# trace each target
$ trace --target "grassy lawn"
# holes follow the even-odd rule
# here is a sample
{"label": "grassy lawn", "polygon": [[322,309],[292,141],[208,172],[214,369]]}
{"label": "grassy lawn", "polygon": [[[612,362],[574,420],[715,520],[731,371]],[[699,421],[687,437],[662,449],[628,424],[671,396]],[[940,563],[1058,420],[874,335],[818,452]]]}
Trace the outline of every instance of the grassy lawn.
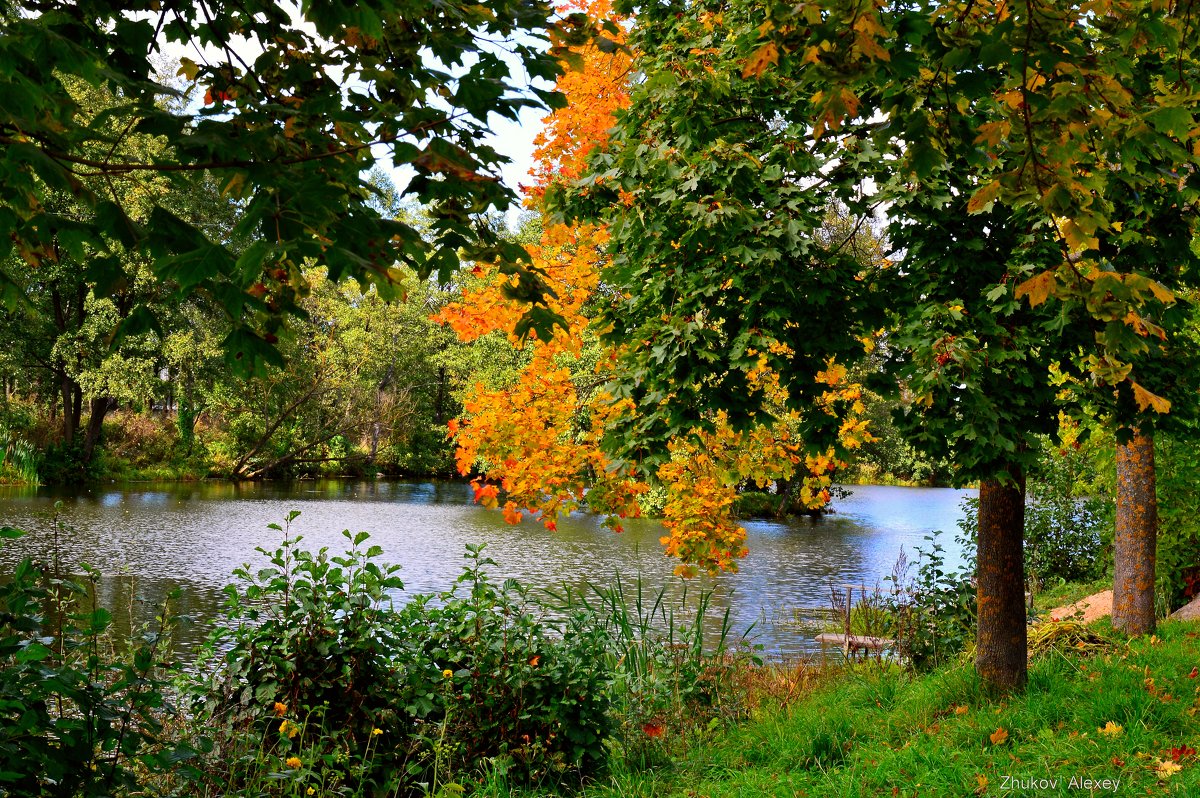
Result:
{"label": "grassy lawn", "polygon": [[1107,590],[1111,590],[1113,585],[1111,576],[1090,582],[1062,582],[1048,587],[1034,596],[1034,606],[1037,611],[1043,613],[1052,609],[1074,603],[1090,595]]}
{"label": "grassy lawn", "polygon": [[747,723],[700,739],[677,743],[673,764],[641,774],[616,774],[583,792],[596,798],[640,796],[678,796],[682,798],[722,798],[726,796],[877,796],[1062,795],[1200,795],[1200,763],[1191,749],[1200,747],[1200,677],[1200,625],[1165,622],[1156,637],[1127,641],[1102,622],[1091,630],[1106,640],[1078,650],[1068,640],[1031,661],[1029,686],[1025,695],[1001,700],[984,699],[968,663],[914,677],[885,664],[868,663],[827,678],[821,686],[784,706],[777,700],[762,702]]}

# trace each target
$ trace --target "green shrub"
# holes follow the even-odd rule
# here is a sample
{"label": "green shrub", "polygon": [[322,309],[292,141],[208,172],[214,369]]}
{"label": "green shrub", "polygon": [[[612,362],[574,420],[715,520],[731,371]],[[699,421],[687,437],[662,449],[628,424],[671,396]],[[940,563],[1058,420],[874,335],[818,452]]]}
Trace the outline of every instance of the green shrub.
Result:
{"label": "green shrub", "polygon": [[[398,612],[397,620],[405,635],[408,680],[403,696],[413,717],[444,723],[444,741],[459,768],[470,768],[488,759],[514,782],[525,783],[582,776],[600,770],[607,758],[604,745],[613,728],[608,634],[590,611],[581,607],[551,618],[522,585],[511,579],[498,586],[490,580],[485,568],[495,563],[483,555],[483,546],[468,546],[466,568],[451,589],[433,600],[420,596]],[[436,689],[447,670],[451,674],[444,689]]]}
{"label": "green shrub", "polygon": [[1196,441],[1185,438],[1160,435],[1157,441],[1157,475],[1159,506],[1159,530],[1156,568],[1159,591],[1163,594],[1169,609],[1178,607],[1200,594],[1200,490],[1200,451]]}
{"label": "green shrub", "polygon": [[369,536],[344,532],[352,549],[344,556],[305,553],[281,526],[286,538],[263,569],[242,568],[235,572],[242,585],[228,587],[226,609],[231,625],[214,640],[214,651],[224,651],[209,687],[202,716],[222,730],[220,755],[210,763],[209,780],[241,789],[256,787],[272,772],[282,773],[289,784],[319,773],[322,787],[402,794],[446,784],[450,774],[477,770],[484,762],[516,783],[577,779],[602,767],[611,724],[605,635],[586,612],[548,620],[520,585],[510,581],[498,586],[489,580],[483,547],[468,547],[466,569],[451,589],[436,596],[417,596],[399,610],[390,606],[389,591],[402,589],[396,566],[378,566],[379,547],[361,548]]}
{"label": "green shrub", "polygon": [[1104,540],[1106,528],[1112,524],[1113,508],[1110,500],[1089,496],[1079,497],[1076,492],[1088,465],[1083,462],[1084,456],[1071,448],[1049,452],[1044,458],[1044,464],[1036,478],[1030,480],[1025,520],[1025,557],[1027,577],[1042,585],[1052,580],[1084,581],[1100,577],[1106,568]]}
{"label": "green shrub", "polygon": [[[315,555],[297,548],[302,538],[289,536],[284,526],[270,525],[285,534],[282,544],[274,552],[258,549],[268,560],[267,566],[256,570],[245,565],[234,572],[240,583],[226,587],[225,611],[230,624],[214,636],[214,651],[221,651],[201,716],[219,730],[219,755],[210,762],[209,777],[232,788],[242,789],[261,776],[261,749],[282,763],[294,756],[301,745],[315,741],[310,757],[327,757],[326,766],[340,774],[342,784],[353,778],[386,780],[387,769],[403,765],[404,753],[376,752],[374,773],[353,773],[353,766],[364,761],[367,747],[375,743],[375,728],[404,739],[412,732],[413,720],[392,700],[403,680],[395,664],[401,645],[385,603],[387,590],[402,588],[394,567],[381,567],[371,560],[383,551],[377,547],[359,549],[368,535],[344,533],[352,546],[344,556],[330,557],[326,548]],[[321,729],[300,739],[289,733],[289,722],[295,730],[309,723]],[[286,523],[290,524],[299,513],[291,512]]]}
{"label": "green shrub", "polygon": [[[0,795],[28,796],[105,796],[142,791],[147,780],[172,768],[197,753],[183,744],[166,744],[163,720],[172,715],[166,678],[172,672],[162,659],[163,647],[174,621],[163,612],[156,627],[135,637],[128,646],[114,644],[108,637],[111,617],[107,610],[92,607],[98,573],[89,569],[83,579],[70,578],[25,559],[17,565],[11,580],[0,585]],[[5,527],[0,537],[13,538],[24,533]]]}
{"label": "green shrub", "polygon": [[39,471],[41,457],[37,450],[26,440],[10,430],[0,426],[0,484],[13,483],[37,486],[40,482]]}
{"label": "green shrub", "polygon": [[895,587],[885,608],[885,616],[892,620],[891,632],[897,643],[899,653],[915,667],[923,670],[935,668],[956,658],[974,639],[977,619],[974,580],[975,571],[974,514],[968,503],[978,503],[973,499],[964,500],[965,517],[959,521],[960,533],[955,539],[965,554],[965,564],[955,571],[946,571],[944,549],[939,541],[940,531],[926,537],[930,544],[928,549],[917,548],[916,574],[912,574],[903,557],[891,579]]}
{"label": "green shrub", "polygon": [[747,647],[733,649],[728,608],[714,631],[710,616],[713,594],[711,590],[699,590],[690,609],[687,586],[677,603],[667,599],[666,586],[648,592],[639,574],[628,586],[618,573],[608,585],[586,583],[581,590],[565,586],[559,592],[547,591],[551,604],[560,612],[584,612],[600,625],[609,640],[608,662],[613,674],[613,708],[616,719],[614,745],[626,767],[636,770],[662,765],[696,734],[705,734],[723,721],[739,719],[747,712],[737,681],[748,663],[758,661]]}

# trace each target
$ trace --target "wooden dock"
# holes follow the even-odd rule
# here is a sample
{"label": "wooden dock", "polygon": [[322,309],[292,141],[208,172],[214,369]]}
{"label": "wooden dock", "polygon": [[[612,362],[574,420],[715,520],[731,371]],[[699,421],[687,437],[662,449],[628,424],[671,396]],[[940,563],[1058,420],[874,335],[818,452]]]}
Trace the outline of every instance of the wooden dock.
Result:
{"label": "wooden dock", "polygon": [[888,638],[884,638],[861,635],[849,635],[837,633],[822,633],[815,636],[814,640],[823,645],[837,645],[847,652],[858,650],[869,651],[881,651],[895,646],[895,640]]}

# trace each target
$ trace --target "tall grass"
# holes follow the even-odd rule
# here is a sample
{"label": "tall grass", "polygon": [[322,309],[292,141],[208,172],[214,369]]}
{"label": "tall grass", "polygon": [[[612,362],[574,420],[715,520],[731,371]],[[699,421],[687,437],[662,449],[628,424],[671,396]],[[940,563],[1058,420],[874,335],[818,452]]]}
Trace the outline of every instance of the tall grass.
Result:
{"label": "tall grass", "polygon": [[586,583],[582,588],[567,586],[547,592],[546,606],[556,612],[584,611],[594,617],[610,642],[607,665],[613,674],[612,695],[618,733],[612,742],[614,771],[635,774],[666,764],[680,756],[701,739],[711,735],[727,721],[740,719],[747,714],[746,692],[738,682],[746,676],[748,664],[753,660],[748,643],[749,629],[738,638],[733,632],[729,610],[714,615],[712,589],[693,590],[685,583],[680,596],[670,596],[667,585],[648,589],[640,574],[628,581],[617,572],[609,584]]}
{"label": "tall grass", "polygon": [[[585,583],[582,589],[564,584],[559,590],[547,589],[548,608],[561,612],[583,609],[593,614],[614,642],[616,659],[630,676],[645,677],[653,672],[664,651],[670,652],[674,660],[701,668],[707,661],[720,659],[730,653],[734,636],[728,607],[718,618],[709,618],[714,592],[710,589],[694,591],[685,583],[678,599],[669,598],[667,584],[649,590],[639,573],[629,583],[617,572],[609,584]],[[752,628],[740,635],[744,643],[749,638]],[[694,607],[689,608],[689,594],[695,594]],[[706,637],[712,638],[706,646]]]}
{"label": "tall grass", "polygon": [[9,430],[0,428],[0,481],[9,481],[35,486],[40,484],[38,470],[40,459],[38,452],[31,444],[15,435]]}

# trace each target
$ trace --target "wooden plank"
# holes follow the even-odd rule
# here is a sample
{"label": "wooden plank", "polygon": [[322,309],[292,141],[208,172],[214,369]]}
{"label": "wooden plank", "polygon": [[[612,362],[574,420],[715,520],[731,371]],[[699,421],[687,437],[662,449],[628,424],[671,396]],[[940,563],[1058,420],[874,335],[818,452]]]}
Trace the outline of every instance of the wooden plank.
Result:
{"label": "wooden plank", "polygon": [[874,650],[882,650],[886,648],[894,647],[895,643],[894,639],[867,636],[849,635],[851,636],[835,633],[823,633],[816,635],[815,640],[823,645],[837,645],[853,649],[860,648]]}

